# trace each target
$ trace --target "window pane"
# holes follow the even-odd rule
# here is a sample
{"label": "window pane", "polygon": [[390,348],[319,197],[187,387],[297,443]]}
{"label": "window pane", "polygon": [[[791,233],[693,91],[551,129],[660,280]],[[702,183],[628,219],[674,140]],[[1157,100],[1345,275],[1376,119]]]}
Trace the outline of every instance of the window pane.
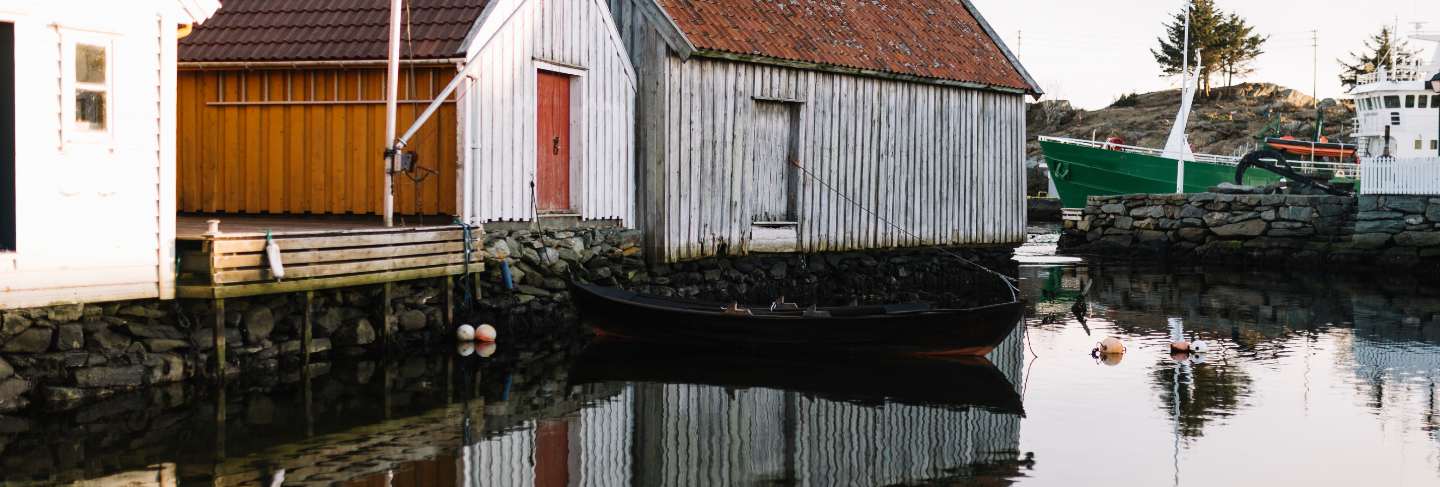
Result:
{"label": "window pane", "polygon": [[1397,95],[1384,96],[1385,108],[1400,108],[1401,104],[1400,101],[1400,97]]}
{"label": "window pane", "polygon": [[1406,95],[1406,108],[1415,108],[1415,95]]}
{"label": "window pane", "polygon": [[105,68],[106,64],[105,60],[106,56],[104,47],[80,44],[76,44],[76,69],[75,78],[78,83],[104,83],[106,78]]}
{"label": "window pane", "polygon": [[1440,107],[1440,95],[1434,95],[1436,96],[1432,96],[1431,102],[1431,106],[1434,107]]}
{"label": "window pane", "polygon": [[1428,103],[1429,97],[1425,95],[1418,96],[1418,108],[1428,108]]}
{"label": "window pane", "polygon": [[76,121],[78,126],[83,129],[102,130],[106,128],[106,92],[76,89]]}
{"label": "window pane", "polygon": [[1414,148],[1417,150],[1421,150],[1423,147],[1423,140],[1419,140],[1417,139],[1414,143]]}

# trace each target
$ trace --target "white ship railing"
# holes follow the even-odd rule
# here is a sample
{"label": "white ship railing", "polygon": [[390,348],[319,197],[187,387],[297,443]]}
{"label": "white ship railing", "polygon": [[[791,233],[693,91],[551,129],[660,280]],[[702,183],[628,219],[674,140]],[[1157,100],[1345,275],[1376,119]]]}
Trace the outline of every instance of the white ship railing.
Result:
{"label": "white ship railing", "polygon": [[1374,83],[1382,81],[1404,82],[1417,81],[1422,81],[1428,79],[1430,75],[1423,69],[1419,63],[1412,65],[1399,66],[1392,70],[1381,69],[1374,72],[1362,74],[1357,77],[1357,84],[1361,85]]}
{"label": "white ship railing", "polygon": [[[1088,140],[1059,137],[1040,136],[1039,141],[1069,144],[1107,150],[1112,150],[1129,153],[1134,153],[1156,157],[1167,158],[1163,150]],[[1336,177],[1356,178],[1361,174],[1357,163],[1320,161],[1286,160],[1293,167],[1303,173],[1307,173],[1319,171],[1331,171]],[[1241,158],[1237,157],[1206,154],[1194,154],[1195,162],[1234,166],[1238,165]]]}
{"label": "white ship railing", "polygon": [[1440,195],[1440,157],[1413,158],[1377,157],[1364,159],[1361,169],[1363,183],[1359,186],[1361,194],[1433,195]]}
{"label": "white ship railing", "polygon": [[[1104,142],[1060,137],[1040,136],[1038,140],[1046,142],[1055,142],[1101,149],[1135,153],[1157,157],[1166,157],[1164,150]],[[1237,165],[1239,161],[1238,157],[1225,156],[1206,154],[1193,154],[1194,160],[1198,162],[1228,165]]]}

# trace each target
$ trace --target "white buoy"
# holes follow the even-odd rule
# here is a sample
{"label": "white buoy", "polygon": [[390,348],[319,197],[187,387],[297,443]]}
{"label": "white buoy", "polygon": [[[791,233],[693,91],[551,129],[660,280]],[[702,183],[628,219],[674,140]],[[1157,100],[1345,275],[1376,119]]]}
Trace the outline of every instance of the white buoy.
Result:
{"label": "white buoy", "polygon": [[458,341],[465,342],[471,342],[475,340],[476,336],[476,331],[474,327],[468,324],[461,324],[456,331],[456,337]]}
{"label": "white buoy", "polygon": [[475,339],[484,342],[494,342],[497,337],[497,332],[495,328],[488,324],[481,324],[475,331]]}
{"label": "white buoy", "polygon": [[458,354],[463,357],[467,357],[475,353],[476,349],[474,342],[466,341],[458,344],[457,349]]}
{"label": "white buoy", "polygon": [[1208,351],[1208,343],[1202,340],[1198,340],[1191,342],[1190,347],[1191,351],[1198,353],[1204,353]]}
{"label": "white buoy", "polygon": [[283,279],[285,272],[281,256],[281,250],[277,243],[270,237],[270,234],[267,230],[266,237],[266,242],[265,246],[266,258],[273,276],[277,280]]}

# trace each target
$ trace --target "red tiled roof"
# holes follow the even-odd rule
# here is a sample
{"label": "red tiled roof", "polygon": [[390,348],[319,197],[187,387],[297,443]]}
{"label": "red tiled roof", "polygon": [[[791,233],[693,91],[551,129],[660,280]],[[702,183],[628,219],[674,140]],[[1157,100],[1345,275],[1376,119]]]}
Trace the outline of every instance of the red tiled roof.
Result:
{"label": "red tiled roof", "polygon": [[962,0],[657,0],[662,7],[696,48],[826,65],[983,84],[1039,92],[1009,59]]}
{"label": "red tiled roof", "polygon": [[[238,62],[352,60],[384,60],[387,56],[389,13],[390,2],[383,0],[226,0],[214,16],[180,41],[178,54],[180,62]],[[466,34],[489,0],[410,0],[410,43],[402,44],[402,57],[428,59],[456,57]],[[402,29],[402,42],[407,38]]]}

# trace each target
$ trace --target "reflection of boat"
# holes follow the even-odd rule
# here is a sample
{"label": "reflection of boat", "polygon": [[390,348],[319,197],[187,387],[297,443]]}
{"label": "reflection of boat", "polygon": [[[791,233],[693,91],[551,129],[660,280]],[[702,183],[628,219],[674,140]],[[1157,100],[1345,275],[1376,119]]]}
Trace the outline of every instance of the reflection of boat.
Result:
{"label": "reflection of boat", "polygon": [[921,304],[828,307],[802,309],[792,304],[752,309],[700,301],[644,295],[615,288],[576,283],[574,295],[582,314],[600,334],[633,339],[714,344],[755,345],[759,344],[803,346],[808,349],[862,349],[867,351],[940,355],[984,355],[993,350],[1014,328],[1024,312],[1021,303],[1015,302],[964,309],[940,309]]}
{"label": "reflection of boat", "polygon": [[1287,136],[1278,138],[1270,137],[1265,139],[1265,144],[1274,149],[1283,151],[1287,154],[1308,157],[1354,158],[1357,146],[1350,144],[1328,142],[1323,137],[1320,142],[1298,140],[1293,137]]}
{"label": "reflection of boat", "polygon": [[570,379],[573,383],[616,382],[620,381],[677,384],[711,385],[742,388],[758,387],[806,393],[834,401],[874,404],[886,402],[916,405],[954,407],[979,407],[998,412],[1023,415],[1021,399],[1012,383],[988,360],[982,357],[953,357],[941,358],[831,354],[764,353],[758,350],[715,347],[683,347],[601,339],[590,345],[571,369]]}

